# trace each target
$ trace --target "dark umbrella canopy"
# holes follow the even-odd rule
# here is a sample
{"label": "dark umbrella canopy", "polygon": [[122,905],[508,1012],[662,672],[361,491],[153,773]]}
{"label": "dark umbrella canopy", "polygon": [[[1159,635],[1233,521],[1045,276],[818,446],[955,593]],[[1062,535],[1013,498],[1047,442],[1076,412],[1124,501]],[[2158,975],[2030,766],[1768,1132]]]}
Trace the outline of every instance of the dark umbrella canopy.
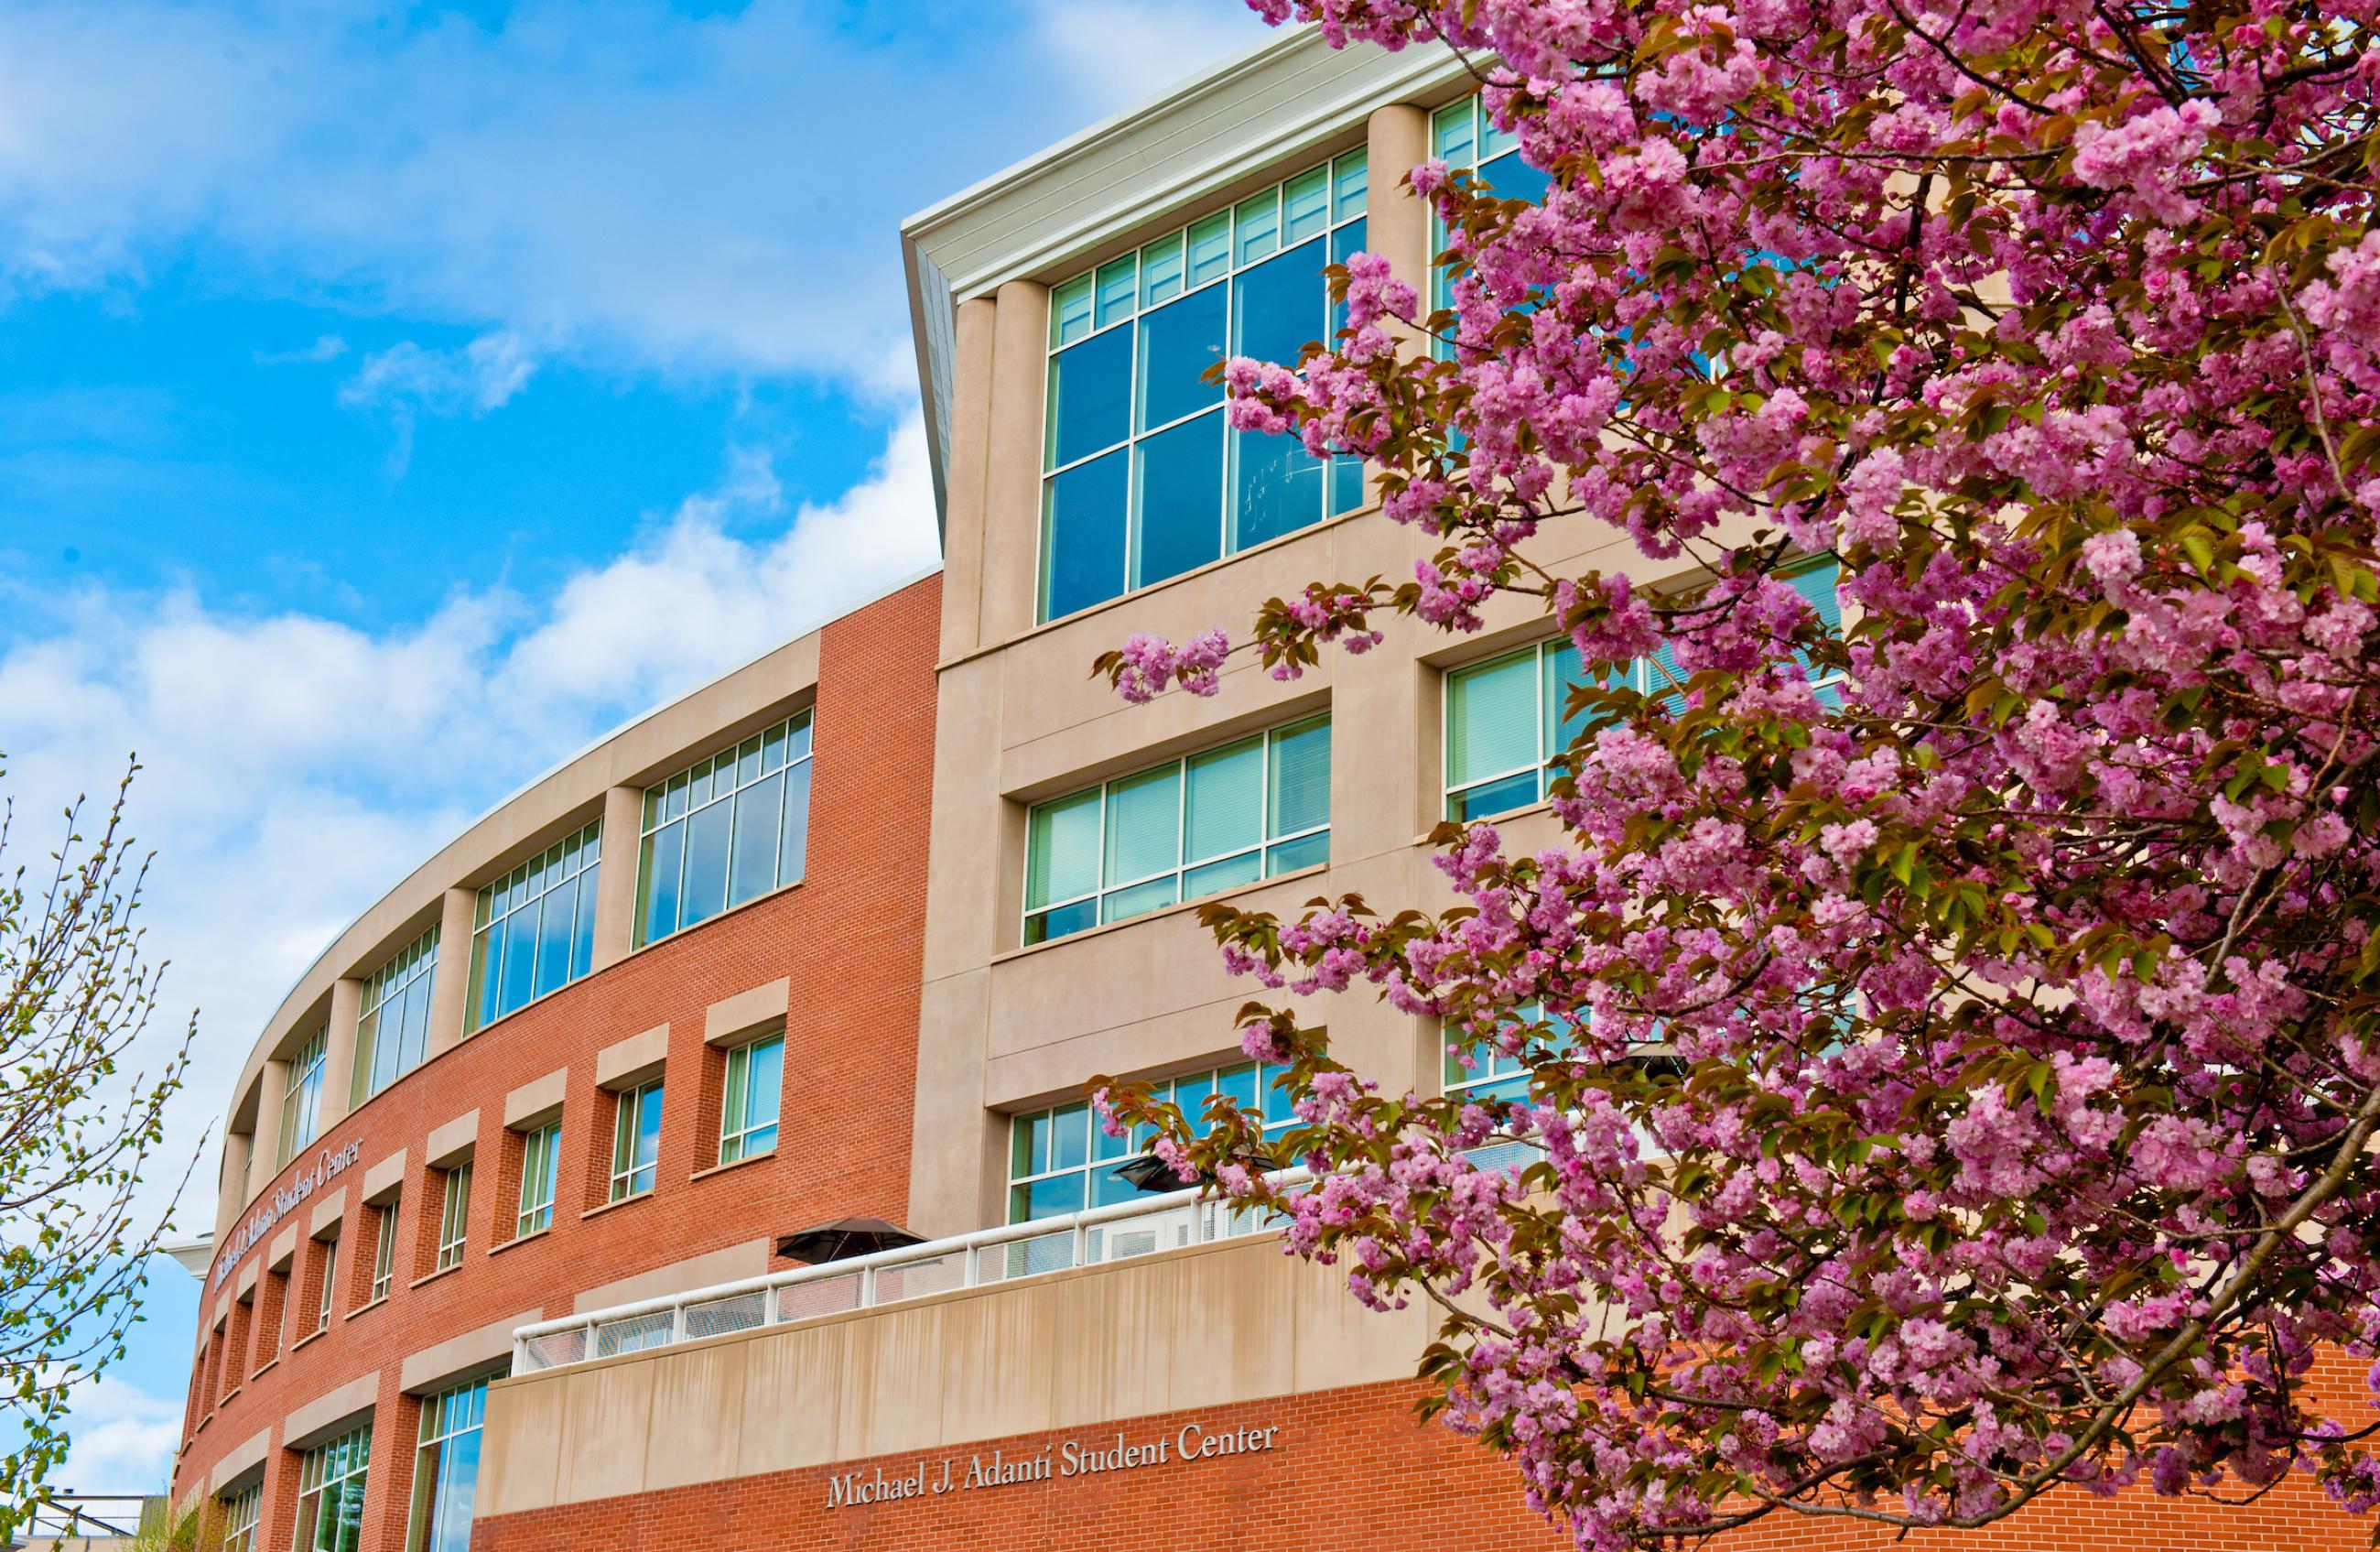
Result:
{"label": "dark umbrella canopy", "polygon": [[1153,1153],[1117,1167],[1117,1176],[1137,1190],[1145,1191],[1166,1191],[1182,1189],[1187,1185],[1209,1181],[1213,1178],[1201,1170],[1186,1182],[1175,1170],[1172,1165]]}
{"label": "dark umbrella canopy", "polygon": [[815,1265],[922,1243],[922,1238],[896,1225],[875,1217],[847,1217],[813,1226],[780,1238],[776,1246],[778,1256]]}

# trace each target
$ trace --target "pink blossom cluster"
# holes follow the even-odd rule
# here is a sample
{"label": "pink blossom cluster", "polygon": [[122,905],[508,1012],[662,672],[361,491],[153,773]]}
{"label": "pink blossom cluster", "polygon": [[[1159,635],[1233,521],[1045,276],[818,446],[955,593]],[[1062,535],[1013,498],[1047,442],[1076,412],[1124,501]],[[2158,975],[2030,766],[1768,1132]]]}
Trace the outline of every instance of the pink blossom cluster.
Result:
{"label": "pink blossom cluster", "polygon": [[[1348,47],[1453,43],[1481,74],[1485,109],[1551,185],[1540,202],[1511,202],[1437,161],[1410,176],[1445,229],[1446,307],[1375,255],[1347,265],[1348,333],[1301,363],[1229,363],[1232,423],[1369,460],[1386,519],[1437,542],[1406,582],[1313,583],[1260,612],[1252,640],[1276,676],[1378,642],[1384,613],[1461,633],[1499,599],[1528,598],[1580,654],[1584,714],[1550,796],[1560,841],[1521,850],[1488,824],[1447,831],[1438,860],[1457,907],[1321,900],[1293,919],[1212,908],[1227,966],[1281,996],[1242,1021],[1248,1050],[1289,1065],[1299,1122],[1285,1137],[1230,1113],[1192,1124],[1114,1093],[1237,1199],[1286,1213],[1290,1251],[1338,1265],[1366,1303],[1445,1312],[1444,1416],[1507,1454],[1532,1502],[1593,1549],[1662,1542],[1801,1511],[1904,1528],[1983,1526],[2045,1493],[2248,1491],[2307,1473],[2347,1511],[2380,1508],[2369,1407],[2334,1416],[2317,1366],[2380,1359],[2380,283],[2365,148],[2380,131],[2370,0],[2114,10],[2071,0],[1914,9],[1878,0],[1253,0]],[[1323,998],[1366,993],[1437,1023],[1458,1067],[1519,1074],[1516,1090],[1390,1092],[1332,1057]],[[1135,700],[1192,673],[1166,643],[1135,637],[1110,667]],[[1550,568],[1620,534],[1639,553],[1623,572]],[[1834,568],[1842,619],[1812,606],[1810,565]],[[1305,1163],[1318,1183],[1284,1192],[1256,1164]]]}

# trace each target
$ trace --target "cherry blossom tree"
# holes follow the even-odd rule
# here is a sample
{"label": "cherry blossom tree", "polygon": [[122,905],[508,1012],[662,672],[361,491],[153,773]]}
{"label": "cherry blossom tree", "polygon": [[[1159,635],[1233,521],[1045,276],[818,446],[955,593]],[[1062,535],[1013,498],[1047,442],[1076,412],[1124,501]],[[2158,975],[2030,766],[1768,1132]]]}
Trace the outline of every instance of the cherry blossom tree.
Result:
{"label": "cherry blossom tree", "polygon": [[[1114,1122],[1159,1119],[1162,1156],[1288,1218],[1292,1252],[1339,1265],[1366,1301],[1440,1309],[1432,1407],[1515,1461],[1532,1501],[1596,1548],[1682,1539],[1783,1513],[1914,1527],[1984,1525],[2046,1493],[2257,1496],[2302,1473],[2356,1513],[2380,1503],[2369,1398],[2323,1403],[2316,1371],[2363,1370],[2380,1341],[2380,719],[2374,540],[2380,475],[2380,237],[2369,226],[2380,139],[2374,0],[1251,0],[1271,21],[1318,20],[1337,46],[1452,45],[1547,191],[1513,202],[1435,162],[1409,174],[1442,221],[1441,307],[1372,255],[1340,273],[1348,328],[1301,363],[1229,362],[1232,422],[1372,460],[1383,515],[1439,541],[1411,580],[1318,581],[1184,648],[1137,637],[1099,665],[1127,696],[1213,689],[1234,651],[1287,678],[1401,617],[1467,633],[1492,600],[1519,596],[1580,654],[1550,799],[1562,843],[1522,855],[1483,823],[1436,835],[1453,903],[1318,899],[1293,920],[1208,907],[1228,963],[1268,992],[1240,1016],[1246,1051],[1291,1065],[1299,1124],[1274,1143],[1225,1102],[1184,1121],[1123,1084],[1105,1092]],[[1506,1099],[1387,1093],[1333,1059],[1320,1033],[1339,995],[1370,995],[1437,1021],[1457,1059],[1520,1067],[1526,1091]],[[1625,530],[1639,558],[1621,570],[1561,575],[1539,552],[1583,523]],[[1847,624],[1828,624],[1783,573],[1831,559]],[[1318,1182],[1292,1189],[1264,1170],[1294,1162]]]}

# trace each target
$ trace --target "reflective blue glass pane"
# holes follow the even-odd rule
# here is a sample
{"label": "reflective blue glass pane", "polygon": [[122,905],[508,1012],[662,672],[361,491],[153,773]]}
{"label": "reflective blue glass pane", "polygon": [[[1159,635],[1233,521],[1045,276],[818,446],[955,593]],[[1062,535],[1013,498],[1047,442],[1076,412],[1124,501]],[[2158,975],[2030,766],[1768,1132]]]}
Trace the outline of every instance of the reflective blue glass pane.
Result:
{"label": "reflective blue glass pane", "polygon": [[1463,169],[1472,165],[1475,151],[1475,119],[1476,97],[1453,104],[1439,111],[1433,117],[1433,155],[1447,162],[1451,168]]}
{"label": "reflective blue glass pane", "polygon": [[717,914],[725,904],[732,803],[718,800],[694,813],[686,819],[686,850],[681,926],[689,927]]}
{"label": "reflective blue glass pane", "polygon": [[761,1041],[751,1048],[746,1106],[747,1124],[754,1126],[774,1125],[780,1115],[783,1051],[783,1038]]}
{"label": "reflective blue glass pane", "polygon": [[1367,190],[1367,159],[1366,151],[1358,150],[1337,158],[1333,165],[1333,191],[1334,219],[1341,221],[1362,214],[1365,211]]}
{"label": "reflective blue glass pane", "polygon": [[1047,446],[1048,468],[1060,468],[1124,440],[1127,433],[1134,334],[1131,329],[1115,329],[1066,348],[1051,359],[1049,374]]}
{"label": "reflective blue glass pane", "polygon": [[1271,735],[1270,788],[1268,797],[1268,836],[1290,835],[1330,823],[1330,808],[1331,724],[1326,716]]}
{"label": "reflective blue glass pane", "polygon": [[1233,474],[1232,550],[1245,549],[1320,520],[1327,463],[1309,455],[1294,435],[1231,431]]}
{"label": "reflective blue glass pane", "polygon": [[500,1011],[507,1013],[524,1005],[533,994],[534,977],[536,912],[532,909],[515,911],[504,923],[504,973],[500,1002]]}
{"label": "reflective blue glass pane", "polygon": [[1195,224],[1188,230],[1187,244],[1188,286],[1195,287],[1227,275],[1231,267],[1231,212],[1220,212]]}
{"label": "reflective blue glass pane", "polygon": [[1141,336],[1136,429],[1147,430],[1223,402],[1221,383],[1202,381],[1200,375],[1224,360],[1227,291],[1219,287],[1199,291],[1146,314],[1138,325]]}
{"label": "reflective blue glass pane", "polygon": [[1512,153],[1482,166],[1481,175],[1498,197],[1542,203],[1550,186],[1550,176],[1524,162],[1517,153]]}
{"label": "reflective blue glass pane", "polygon": [[416,975],[408,987],[405,1002],[405,1017],[399,1070],[408,1070],[420,1064],[426,1053],[427,1028],[433,975],[425,973]]}
{"label": "reflective blue glass pane", "polygon": [[1087,1106],[1080,1102],[1057,1108],[1050,1116],[1050,1169],[1080,1168],[1088,1162],[1089,1133],[1091,1127]]}
{"label": "reflective blue glass pane", "polygon": [[1236,231],[1235,251],[1236,263],[1244,265],[1275,251],[1280,245],[1280,224],[1279,191],[1277,188],[1242,202],[1234,211]]}
{"label": "reflective blue glass pane", "polygon": [[[1343,265],[1355,254],[1365,250],[1367,239],[1367,220],[1360,218],[1340,228],[1332,234],[1330,241],[1330,263]],[[1343,302],[1330,304],[1329,320],[1329,337],[1324,343],[1332,343],[1346,325],[1346,310]]]}
{"label": "reflective blue glass pane", "polygon": [[1330,224],[1330,197],[1329,167],[1315,168],[1290,180],[1283,189],[1283,242],[1295,243],[1324,231]]}
{"label": "reflective blue glass pane", "polygon": [[1177,1187],[1177,1182],[1163,1180],[1147,1190],[1134,1185],[1123,1176],[1121,1164],[1094,1171],[1090,1177],[1090,1206],[1102,1206],[1133,1200],[1145,1194],[1160,1193]]}
{"label": "reflective blue glass pane", "polygon": [[1088,898],[1052,910],[1035,913],[1027,917],[1025,943],[1031,945],[1075,933],[1099,924],[1099,901],[1095,898]]}
{"label": "reflective blue glass pane", "polygon": [[1184,233],[1177,232],[1146,247],[1140,252],[1140,305],[1144,310],[1160,303],[1180,293],[1184,289]]}
{"label": "reflective blue glass pane", "polygon": [[1194,862],[1234,854],[1259,844],[1264,837],[1265,739],[1254,738],[1192,758],[1187,764],[1187,787],[1184,802],[1184,860]]}
{"label": "reflective blue glass pane", "polygon": [[812,752],[813,724],[809,713],[804,713],[792,723],[788,736],[787,759],[789,763],[808,758]]}
{"label": "reflective blue glass pane", "polygon": [[1058,287],[1052,298],[1050,343],[1053,348],[1072,342],[1087,335],[1092,327],[1092,276],[1085,275]]}
{"label": "reflective blue glass pane", "polygon": [[593,863],[583,869],[575,882],[577,898],[576,924],[570,957],[570,978],[575,980],[587,974],[591,967],[591,946],[601,863]]}
{"label": "reflective blue glass pane", "polygon": [[1042,568],[1042,618],[1056,618],[1118,595],[1125,588],[1125,549],[1130,460],[1128,452],[1122,450],[1059,475],[1046,483]]}
{"label": "reflective blue glass pane", "polygon": [[777,882],[777,855],[781,833],[783,775],[773,775],[739,791],[733,800],[735,813],[733,826],[728,895],[729,904],[740,904],[771,889]]}
{"label": "reflective blue glass pane", "polygon": [[1355,457],[1335,456],[1330,461],[1330,515],[1336,516],[1360,509],[1369,500],[1364,459]]}
{"label": "reflective blue glass pane", "polygon": [[1017,1188],[1018,1200],[1012,1205],[1012,1216],[1020,1221],[1078,1211],[1084,1206],[1085,1176],[1078,1172],[1054,1176]]}
{"label": "reflective blue glass pane", "polygon": [[1451,794],[1448,800],[1448,818],[1460,821],[1486,816],[1533,804],[1538,800],[1538,771],[1530,770]]}
{"label": "reflective blue glass pane", "polygon": [[1269,876],[1328,862],[1329,833],[1326,829],[1290,841],[1274,845],[1268,849],[1266,870]]}
{"label": "reflective blue glass pane", "polygon": [[1326,322],[1327,287],[1320,275],[1327,263],[1325,243],[1317,238],[1235,276],[1232,354],[1294,367],[1305,344],[1320,340]]}
{"label": "reflective blue glass pane", "polygon": [[1094,1161],[1108,1161],[1130,1156],[1133,1152],[1128,1130],[1124,1136],[1111,1136],[1099,1121],[1098,1115],[1094,1110],[1091,1126],[1091,1155]]}
{"label": "reflective blue glass pane", "polygon": [[1108,894],[1104,898],[1102,921],[1118,922],[1176,903],[1177,878],[1169,874],[1135,886]]}
{"label": "reflective blue glass pane", "polygon": [[1544,755],[1548,759],[1566,751],[1582,731],[1586,718],[1583,711],[1573,715],[1569,711],[1571,691],[1585,683],[1580,656],[1574,644],[1565,641],[1558,646],[1549,646],[1542,657],[1543,688],[1541,697],[1545,727]]}
{"label": "reflective blue glass pane", "polygon": [[540,915],[537,969],[533,996],[543,996],[564,984],[567,979],[571,941],[575,926],[576,889],[573,884],[552,890],[531,910]]}
{"label": "reflective blue glass pane", "polygon": [[1134,256],[1128,255],[1101,267],[1098,272],[1096,285],[1096,327],[1104,328],[1131,315],[1134,307],[1136,286],[1136,269]]}
{"label": "reflective blue glass pane", "polygon": [[1257,1113],[1258,1101],[1258,1069],[1255,1063],[1243,1063],[1218,1072],[1216,1079],[1217,1089],[1245,1113]]}
{"label": "reflective blue glass pane", "polygon": [[1518,134],[1499,126],[1482,99],[1478,116],[1480,141],[1479,154],[1483,163],[1492,162],[1496,158],[1517,150],[1519,143]]}
{"label": "reflective blue glass pane", "polygon": [[[1133,586],[1147,586],[1217,559],[1222,544],[1224,417],[1220,410],[1176,426],[1140,442],[1134,450],[1135,468],[1133,564]],[[1220,298],[1220,287],[1200,295]]]}
{"label": "reflective blue glass pane", "polygon": [[476,1427],[450,1440],[442,1448],[437,1497],[431,1533],[424,1552],[468,1552],[476,1497],[476,1479],[483,1434]]}
{"label": "reflective blue glass pane", "polygon": [[809,813],[813,765],[807,761],[787,768],[779,839],[777,881],[781,885],[795,883],[806,876],[807,825]]}
{"label": "reflective blue glass pane", "polygon": [[1184,876],[1184,898],[1189,899],[1217,893],[1254,882],[1264,874],[1263,855],[1260,849],[1251,849],[1244,853],[1190,869]]}
{"label": "reflective blue glass pane", "polygon": [[646,900],[641,919],[644,942],[653,941],[675,931],[678,923],[681,862],[685,835],[684,823],[674,823],[647,838],[643,846],[640,887]]}
{"label": "reflective blue glass pane", "polygon": [[1215,1091],[1213,1073],[1198,1073],[1176,1080],[1174,1104],[1194,1132],[1204,1132],[1207,1125],[1207,1103]]}

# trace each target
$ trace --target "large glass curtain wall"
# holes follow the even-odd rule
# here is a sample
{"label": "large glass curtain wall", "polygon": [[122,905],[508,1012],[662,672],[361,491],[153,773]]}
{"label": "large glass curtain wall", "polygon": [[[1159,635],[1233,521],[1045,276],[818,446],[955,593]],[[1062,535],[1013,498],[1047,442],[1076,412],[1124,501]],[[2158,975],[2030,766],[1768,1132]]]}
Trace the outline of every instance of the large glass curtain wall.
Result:
{"label": "large glass curtain wall", "polygon": [[468,1552],[488,1383],[485,1379],[429,1397],[421,1406],[406,1552]]}
{"label": "large glass curtain wall", "polygon": [[[1109,1135],[1087,1103],[1076,1102],[1013,1118],[1009,1221],[1014,1223],[1127,1201],[1146,1192],[1123,1176],[1124,1167],[1148,1156],[1155,1130],[1144,1123],[1120,1138]],[[1202,1123],[1208,1099],[1219,1093],[1230,1097],[1243,1113],[1259,1116],[1269,1135],[1296,1124],[1287,1092],[1275,1086],[1286,1080],[1284,1067],[1243,1063],[1148,1084],[1156,1100],[1173,1103],[1195,1127]],[[1156,1194],[1181,1188],[1178,1182],[1161,1180],[1146,1191]]]}
{"label": "large glass curtain wall", "polygon": [[[1475,95],[1439,110],[1432,121],[1432,155],[1453,171],[1470,172],[1484,181],[1499,197],[1542,202],[1551,184],[1548,174],[1521,159],[1517,136],[1495,127],[1480,97]],[[1445,268],[1432,268],[1432,309],[1451,307],[1454,275]],[[1449,237],[1441,221],[1432,214],[1434,251],[1443,251]]]}
{"label": "large glass curtain wall", "polygon": [[294,1552],[356,1552],[361,1543],[361,1525],[372,1431],[369,1424],[303,1454],[293,1545]]}
{"label": "large glass curtain wall", "polygon": [[1028,823],[1025,942],[1038,943],[1327,861],[1329,851],[1330,722],[1323,715],[1135,774],[1035,807]]}
{"label": "large glass curtain wall", "polygon": [[[1553,778],[1550,763],[1568,749],[1585,719],[1568,715],[1569,691],[1584,682],[1578,652],[1567,640],[1542,643],[1448,674],[1445,693],[1446,813],[1451,820],[1472,820],[1533,804],[1545,798]],[[1667,647],[1627,666],[1624,684],[1658,698],[1672,712],[1682,704],[1684,678]],[[1836,563],[1827,559],[1784,578],[1815,609],[1826,630],[1837,630],[1840,620]],[[1822,703],[1840,696],[1840,681],[1830,677],[1817,685]]]}
{"label": "large glass curtain wall", "polygon": [[468,996],[469,1027],[474,1031],[584,975],[591,969],[592,942],[600,876],[601,822],[591,824],[512,871],[506,877],[480,890],[476,907],[470,986]]}
{"label": "large glass curtain wall", "polygon": [[812,713],[806,711],[646,790],[637,917],[638,943],[650,942],[698,924],[727,909],[804,877],[811,788]]}
{"label": "large glass curtain wall", "polygon": [[427,1028],[440,939],[439,928],[433,926],[370,977],[364,991],[351,1087],[351,1105],[359,1104],[420,1064],[425,1056]]}
{"label": "large glass curtain wall", "polygon": [[1294,365],[1307,342],[1330,343],[1340,325],[1322,272],[1364,248],[1367,171],[1361,151],[1315,167],[1058,287],[1052,296],[1045,424],[1045,483],[1038,617],[1054,619],[1363,505],[1361,459],[1311,458],[1294,436],[1229,432],[1223,422],[1224,388],[1201,374],[1232,355]]}

